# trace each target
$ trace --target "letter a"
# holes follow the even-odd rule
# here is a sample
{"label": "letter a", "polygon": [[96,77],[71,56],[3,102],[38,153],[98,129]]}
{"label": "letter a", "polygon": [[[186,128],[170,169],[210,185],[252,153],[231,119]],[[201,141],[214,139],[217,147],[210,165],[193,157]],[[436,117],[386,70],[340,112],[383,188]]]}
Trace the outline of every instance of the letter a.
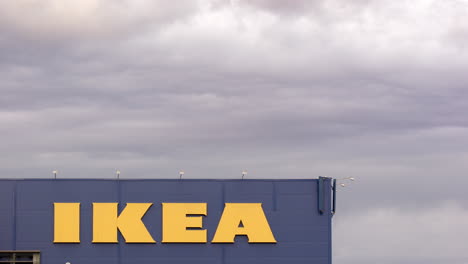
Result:
{"label": "letter a", "polygon": [[276,241],[271,230],[266,217],[262,208],[262,203],[226,203],[224,210],[214,237],[211,243],[234,243],[234,239],[236,235],[247,235],[249,243],[276,243]]}

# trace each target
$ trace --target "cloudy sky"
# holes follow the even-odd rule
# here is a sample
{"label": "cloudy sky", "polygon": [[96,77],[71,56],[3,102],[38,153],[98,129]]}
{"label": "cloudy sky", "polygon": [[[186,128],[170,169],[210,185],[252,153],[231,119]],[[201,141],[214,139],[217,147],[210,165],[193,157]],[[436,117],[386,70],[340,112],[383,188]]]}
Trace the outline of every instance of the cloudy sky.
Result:
{"label": "cloudy sky", "polygon": [[209,0],[202,1],[106,0],[0,0],[0,151],[0,174],[2,178],[21,177],[29,178],[50,177],[56,168],[61,178],[92,177],[111,178],[119,168],[122,178],[176,178],[182,168],[186,178],[238,178],[242,169],[248,169],[248,178],[276,178],[357,177],[356,183],[339,190],[339,211],[334,220],[334,264],[410,263],[415,264],[468,264],[468,194],[468,0],[355,1]]}

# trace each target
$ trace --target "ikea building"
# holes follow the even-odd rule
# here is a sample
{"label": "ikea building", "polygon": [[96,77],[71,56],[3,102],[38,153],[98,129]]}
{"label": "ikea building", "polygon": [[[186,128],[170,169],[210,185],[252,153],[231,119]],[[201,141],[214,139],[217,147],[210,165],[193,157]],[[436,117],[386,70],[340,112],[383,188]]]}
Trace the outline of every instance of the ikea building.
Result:
{"label": "ikea building", "polygon": [[184,263],[197,264],[306,264],[331,264],[331,221],[334,213],[335,189],[333,179],[322,177],[316,179],[292,180],[186,180],[140,179],[136,180],[82,179],[0,179],[0,263],[51,264],[180,264]]}

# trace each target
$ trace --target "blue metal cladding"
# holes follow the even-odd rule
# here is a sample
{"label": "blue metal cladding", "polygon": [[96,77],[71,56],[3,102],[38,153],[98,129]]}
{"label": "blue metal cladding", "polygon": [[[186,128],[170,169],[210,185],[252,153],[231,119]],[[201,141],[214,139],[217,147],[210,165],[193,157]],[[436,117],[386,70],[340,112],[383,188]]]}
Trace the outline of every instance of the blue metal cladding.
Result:
{"label": "blue metal cladding", "polygon": [[[63,179],[51,180],[0,180],[0,250],[40,250],[42,264],[62,264],[67,262],[81,264],[152,264],[156,263],[173,264],[191,263],[198,264],[235,264],[239,263],[274,264],[331,264],[331,179],[325,178],[320,188],[323,192],[320,201],[323,207],[319,213],[319,180],[314,179],[300,180],[157,180],[153,179],[137,180],[68,180]],[[203,220],[204,228],[208,230],[208,242],[212,239],[224,207],[224,203],[261,203],[277,243],[273,244],[248,244],[245,236],[237,236],[235,244],[161,244],[161,206],[161,202],[207,202],[208,214]],[[157,243],[153,244],[126,244],[119,233],[119,244],[92,244],[92,206],[92,202],[118,202],[121,211],[128,202],[154,203],[142,220]],[[73,203],[81,202],[81,244],[53,244],[54,202]]]}

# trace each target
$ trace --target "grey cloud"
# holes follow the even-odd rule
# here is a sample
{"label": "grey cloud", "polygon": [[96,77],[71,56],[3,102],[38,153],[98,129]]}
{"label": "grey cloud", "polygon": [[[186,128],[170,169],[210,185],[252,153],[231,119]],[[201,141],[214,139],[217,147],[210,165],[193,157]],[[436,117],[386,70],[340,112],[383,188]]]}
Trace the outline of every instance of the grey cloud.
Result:
{"label": "grey cloud", "polygon": [[[467,216],[467,210],[462,208],[456,203],[448,201],[442,201],[429,208],[408,211],[395,208],[387,209],[360,210],[353,215],[335,219],[334,238],[339,242],[335,242],[335,263],[442,263],[465,263],[467,258],[466,252],[467,248],[463,240],[466,232],[465,224]],[[447,246],[447,241],[451,241],[451,246]]]}
{"label": "grey cloud", "polygon": [[53,0],[43,1],[25,1],[21,0],[16,2],[2,1],[0,25],[6,32],[30,40],[45,41],[59,41],[68,40],[77,41],[88,38],[113,38],[117,35],[131,35],[136,31],[143,30],[145,25],[153,26],[170,22],[184,17],[196,11],[198,7],[194,1],[177,1],[177,4],[164,1],[140,1],[136,2],[123,0],[113,1],[104,0],[100,1],[90,0],[78,1],[57,1]]}

